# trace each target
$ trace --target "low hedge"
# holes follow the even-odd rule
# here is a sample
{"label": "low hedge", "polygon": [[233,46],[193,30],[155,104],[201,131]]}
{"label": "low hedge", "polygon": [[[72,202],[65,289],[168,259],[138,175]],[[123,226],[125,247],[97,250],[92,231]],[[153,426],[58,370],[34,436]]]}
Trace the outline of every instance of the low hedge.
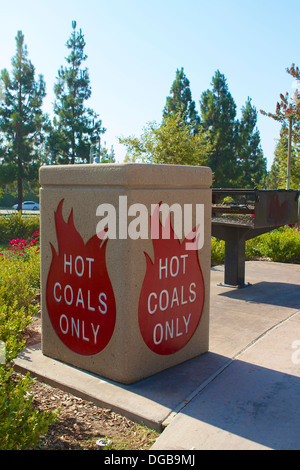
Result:
{"label": "low hedge", "polygon": [[[245,251],[246,259],[265,258],[275,262],[300,263],[300,231],[299,226],[289,227],[290,226],[285,226],[246,241],[246,247]],[[211,260],[213,265],[224,263],[225,249],[225,244],[222,240],[212,237],[211,252]]]}
{"label": "low hedge", "polygon": [[0,243],[7,243],[11,240],[16,238],[20,238],[28,240],[32,235],[35,231],[39,230],[39,215],[29,216],[24,216],[19,212],[16,211],[9,214],[0,216]]}
{"label": "low hedge", "polygon": [[39,304],[35,301],[39,292],[39,275],[40,257],[38,239],[39,232],[35,232],[34,236],[30,242],[18,238],[10,241],[8,249],[2,249],[0,256],[0,388],[0,450],[22,450],[34,448],[38,445],[41,436],[47,433],[49,426],[57,417],[57,413],[47,412],[41,413],[33,407],[33,397],[29,390],[32,380],[29,375],[16,377],[13,368],[13,361],[25,346],[24,331],[38,311]]}

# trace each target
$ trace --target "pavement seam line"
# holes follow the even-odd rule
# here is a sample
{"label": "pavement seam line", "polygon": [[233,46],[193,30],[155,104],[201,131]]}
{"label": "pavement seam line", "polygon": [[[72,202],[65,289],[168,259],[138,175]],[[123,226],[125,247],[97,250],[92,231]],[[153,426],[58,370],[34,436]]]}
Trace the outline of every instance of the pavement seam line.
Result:
{"label": "pavement seam line", "polygon": [[299,314],[300,314],[300,310],[298,310],[286,318],[280,321],[279,322],[268,329],[247,345],[244,348],[234,355],[232,359],[235,360],[240,356],[246,351],[252,347],[260,341],[267,335],[272,331],[276,329],[285,323],[290,320],[295,316]]}
{"label": "pavement seam line", "polygon": [[207,379],[197,388],[172,411],[162,423],[162,427],[165,428],[172,421],[174,417],[178,414],[196,397],[214,380],[233,362],[233,359],[228,359],[228,361],[222,366],[213,374]]}

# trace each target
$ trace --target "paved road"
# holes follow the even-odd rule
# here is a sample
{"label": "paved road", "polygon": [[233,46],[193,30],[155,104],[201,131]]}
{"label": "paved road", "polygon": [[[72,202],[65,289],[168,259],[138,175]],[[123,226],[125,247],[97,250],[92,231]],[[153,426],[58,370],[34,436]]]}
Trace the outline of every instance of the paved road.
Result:
{"label": "paved road", "polygon": [[[16,210],[12,209],[1,209],[0,211],[0,215],[8,215],[17,212]],[[24,210],[23,209],[22,214],[27,215],[39,215],[40,213],[40,211],[32,211]]]}

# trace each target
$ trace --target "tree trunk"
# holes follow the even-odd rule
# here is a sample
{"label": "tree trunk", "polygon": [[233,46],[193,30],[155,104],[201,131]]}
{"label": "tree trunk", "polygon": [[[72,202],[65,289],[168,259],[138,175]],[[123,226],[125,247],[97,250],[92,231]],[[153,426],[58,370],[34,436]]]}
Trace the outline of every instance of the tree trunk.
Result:
{"label": "tree trunk", "polygon": [[292,119],[290,116],[289,121],[289,125],[288,144],[288,151],[287,166],[287,170],[286,189],[289,190],[290,188],[291,169],[291,148],[292,130]]}
{"label": "tree trunk", "polygon": [[22,175],[22,161],[20,157],[18,157],[18,178],[17,182],[18,192],[18,211],[21,211],[22,213],[23,194],[23,184]]}

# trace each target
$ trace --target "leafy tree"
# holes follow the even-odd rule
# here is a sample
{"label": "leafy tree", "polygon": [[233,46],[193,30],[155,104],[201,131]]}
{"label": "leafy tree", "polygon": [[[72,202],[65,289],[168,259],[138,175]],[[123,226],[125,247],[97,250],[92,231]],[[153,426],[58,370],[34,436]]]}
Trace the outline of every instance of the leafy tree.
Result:
{"label": "leafy tree", "polygon": [[0,104],[0,157],[2,161],[0,168],[0,177],[2,184],[17,179],[18,189],[18,209],[21,210],[23,199],[23,179],[37,180],[40,161],[39,152],[45,137],[44,131],[47,126],[47,118],[42,111],[42,102],[46,94],[44,81],[41,74],[36,82],[35,77],[35,69],[28,57],[27,47],[24,43],[24,35],[19,30],[16,37],[17,52],[12,61],[12,71],[11,76],[6,68],[1,71],[1,79],[3,86],[4,101]]}
{"label": "leafy tree", "polygon": [[206,165],[209,156],[212,150],[212,147],[208,135],[200,130],[195,135],[191,134],[190,126],[183,111],[178,111],[171,114],[164,119],[161,126],[154,122],[147,124],[140,138],[131,137],[119,139],[120,143],[124,144],[127,149],[126,161],[130,161],[135,162],[140,161],[150,163],[193,165]]}
{"label": "leafy tree", "polygon": [[214,149],[210,156],[208,163],[213,172],[214,178],[214,187],[236,187],[238,184],[238,170],[236,153],[237,141],[236,105],[229,91],[225,76],[217,70],[212,80],[212,90],[208,90],[202,93],[200,102],[201,116],[201,122],[205,131],[210,131],[211,141]]}
{"label": "leafy tree", "polygon": [[[282,124],[281,132],[288,136],[288,144],[286,157],[287,161],[286,184],[286,189],[290,189],[291,182],[292,150],[293,141],[300,143],[300,96],[297,89],[291,101],[287,92],[286,95],[280,94],[280,101],[277,101],[275,113],[266,112],[262,110],[259,111],[264,115],[270,117]],[[286,69],[286,71],[299,81],[300,77],[299,69],[293,63],[291,67]]]}
{"label": "leafy tree", "polygon": [[[293,123],[292,135],[294,142],[299,144],[300,142],[300,94],[298,89],[296,89],[292,100],[293,110],[293,120],[292,125]],[[298,67],[293,64],[292,63],[291,67],[286,69],[287,73],[288,73],[293,77],[295,78],[298,84],[300,84],[300,72]]]}
{"label": "leafy tree", "polygon": [[165,106],[163,112],[163,120],[175,113],[183,111],[186,121],[186,122],[190,124],[192,133],[197,133],[200,128],[200,120],[199,116],[197,112],[195,103],[192,99],[192,94],[190,88],[190,83],[185,74],[183,68],[180,70],[177,69],[176,73],[176,77],[173,83],[170,91],[171,95],[167,97]]}
{"label": "leafy tree", "polygon": [[84,37],[81,30],[76,30],[76,21],[72,21],[72,33],[66,45],[70,53],[66,59],[67,63],[67,67],[61,67],[58,73],[57,81],[54,88],[56,99],[54,106],[54,110],[55,116],[53,122],[53,127],[49,137],[48,146],[51,154],[50,158],[51,162],[56,163],[72,164],[76,163],[89,162],[92,139],[100,139],[100,135],[105,132],[101,121],[92,109],[85,107],[85,102],[91,97],[91,89],[88,68],[82,68],[83,62],[87,59],[87,55],[84,53],[85,43]]}
{"label": "leafy tree", "polygon": [[238,180],[238,187],[252,188],[265,182],[267,172],[266,167],[266,163],[260,143],[260,137],[259,132],[256,126],[257,122],[257,110],[252,105],[249,97],[245,105],[242,109],[242,116],[238,126],[238,163],[240,170]]}

